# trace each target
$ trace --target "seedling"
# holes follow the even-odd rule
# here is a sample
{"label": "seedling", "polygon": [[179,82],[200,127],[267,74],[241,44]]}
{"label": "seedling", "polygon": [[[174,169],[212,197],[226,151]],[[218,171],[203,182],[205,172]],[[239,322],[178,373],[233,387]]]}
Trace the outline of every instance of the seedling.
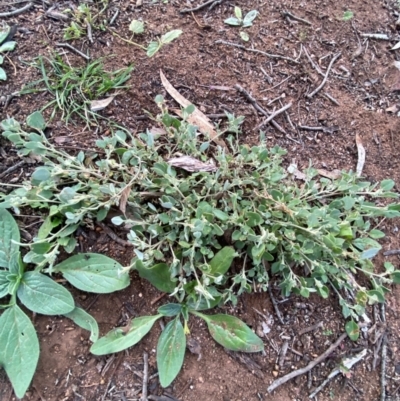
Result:
{"label": "seedling", "polygon": [[[4,53],[8,51],[12,51],[15,49],[16,43],[15,41],[9,41],[5,42],[10,32],[10,27],[6,24],[0,31],[0,65],[2,65],[4,60],[3,55],[2,57],[1,53]],[[7,77],[6,73],[4,69],[0,67],[0,80],[6,81]]]}
{"label": "seedling", "polygon": [[99,11],[93,16],[91,8],[86,4],[80,4],[76,9],[72,10],[66,10],[67,13],[71,14],[73,20],[70,25],[64,31],[64,40],[71,40],[78,39],[87,34],[88,34],[88,30],[94,29],[105,30],[105,21],[99,23],[97,22],[100,16],[106,9],[108,5],[108,1],[104,1],[98,2],[103,4],[103,8]]}
{"label": "seedling", "polygon": [[[0,306],[4,310],[0,316],[0,366],[4,368],[10,380],[17,398],[22,398],[29,386],[35,372],[39,356],[39,341],[34,327],[29,317],[18,305],[17,300],[32,312],[47,315],[63,315],[71,319],[79,326],[91,332],[90,341],[96,342],[99,334],[98,325],[94,318],[82,309],[76,306],[72,297],[68,290],[37,268],[33,271],[28,271],[27,266],[23,261],[19,250],[20,242],[20,236],[18,227],[12,215],[6,209],[0,209],[0,299],[4,298],[9,299],[7,303]],[[121,272],[122,266],[115,261],[105,256],[96,254],[78,254],[67,259],[52,268],[52,272],[62,274],[64,279],[77,288],[83,291],[98,293],[108,293],[120,290],[129,285],[129,276]],[[48,226],[49,231],[55,226]]]}
{"label": "seedling", "polygon": [[144,30],[144,23],[137,20],[133,20],[129,26],[129,30],[132,31],[132,36],[131,40],[126,39],[122,37],[114,31],[111,31],[114,36],[116,36],[122,40],[143,50],[146,51],[147,56],[150,57],[154,56],[163,46],[170,43],[179,37],[183,32],[180,30],[174,30],[170,31],[163,35],[155,41],[150,42],[147,47],[132,41],[133,35],[143,34]]}
{"label": "seedling", "polygon": [[[94,343],[91,348],[91,352],[96,355],[103,355],[122,351],[136,344],[149,332],[156,321],[162,317],[174,317],[166,326],[159,338],[157,348],[157,363],[160,382],[163,387],[168,387],[179,373],[182,367],[186,348],[186,337],[189,333],[188,325],[189,313],[199,317],[205,321],[214,340],[229,350],[244,352],[261,352],[264,348],[262,340],[244,323],[235,317],[224,314],[208,315],[199,312],[214,306],[220,301],[221,297],[217,297],[209,303],[205,300],[196,303],[193,299],[182,303],[171,303],[164,305],[158,309],[159,314],[152,316],[145,316],[133,319],[127,327],[114,329]],[[223,247],[210,262],[213,267],[209,274],[214,275],[223,274],[228,271],[236,251],[231,247]],[[159,274],[158,268],[146,272],[146,276],[159,290],[172,292],[175,285],[169,278]]]}
{"label": "seedling", "polygon": [[343,13],[343,14],[342,20],[344,21],[348,21],[352,19],[354,17],[354,13],[352,11],[348,10]]}
{"label": "seedling", "polygon": [[234,10],[235,16],[236,17],[231,17],[225,20],[224,22],[229,25],[236,26],[240,26],[244,28],[252,26],[252,24],[254,20],[257,16],[258,15],[258,11],[256,10],[252,10],[246,14],[244,18],[243,17],[241,8],[235,6]]}
{"label": "seedling", "polygon": [[[33,83],[22,89],[21,94],[30,93],[40,91],[47,91],[55,98],[44,106],[43,110],[53,105],[52,119],[59,110],[62,114],[61,118],[68,123],[72,117],[77,116],[84,120],[89,125],[95,123],[101,115],[91,110],[90,106],[92,101],[100,99],[114,90],[127,88],[129,86],[124,85],[130,77],[133,66],[131,66],[111,72],[106,71],[104,67],[104,60],[102,59],[91,61],[83,67],[74,67],[69,64],[65,63],[60,55],[56,53],[50,58],[39,56],[36,62],[36,66],[42,74],[42,79]],[[35,89],[38,85],[44,83],[44,88],[40,89]]]}

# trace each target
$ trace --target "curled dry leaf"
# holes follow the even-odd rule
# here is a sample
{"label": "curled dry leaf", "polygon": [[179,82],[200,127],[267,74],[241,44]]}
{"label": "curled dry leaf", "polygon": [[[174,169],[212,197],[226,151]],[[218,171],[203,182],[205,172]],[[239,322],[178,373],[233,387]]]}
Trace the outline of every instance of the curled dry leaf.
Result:
{"label": "curled dry leaf", "polygon": [[[200,132],[205,135],[209,135],[210,139],[223,148],[227,150],[227,147],[224,141],[220,138],[218,138],[218,135],[214,128],[212,123],[204,113],[203,113],[196,107],[193,113],[189,116],[187,120],[192,124],[197,126]],[[162,83],[168,93],[183,107],[188,107],[191,103],[176,90],[167,79],[160,69],[160,75]]]}
{"label": "curled dry leaf", "polygon": [[362,173],[363,168],[365,163],[365,149],[362,144],[360,136],[357,133],[356,136],[356,141],[358,152],[358,161],[356,169],[356,173],[358,177],[360,177]]}
{"label": "curled dry leaf", "polygon": [[317,169],[319,175],[333,180],[338,179],[341,177],[341,171],[337,169],[330,171],[323,169]]}
{"label": "curled dry leaf", "polygon": [[126,206],[131,190],[131,186],[129,185],[125,187],[121,193],[121,196],[119,202],[119,208],[124,215],[125,215],[126,210]]}
{"label": "curled dry leaf", "polygon": [[205,163],[190,156],[183,156],[170,159],[167,162],[174,167],[178,167],[190,172],[213,172],[217,171],[217,167],[214,165],[209,163]]}
{"label": "curled dry leaf", "polygon": [[306,175],[297,168],[297,164],[293,163],[291,164],[290,164],[287,170],[288,170],[289,174],[292,174],[295,179],[306,181]]}
{"label": "curled dry leaf", "polygon": [[152,135],[153,135],[154,139],[158,139],[161,136],[165,135],[167,132],[162,128],[157,127],[153,126],[149,130]]}
{"label": "curled dry leaf", "polygon": [[105,108],[111,103],[115,96],[110,96],[110,97],[103,99],[99,100],[95,100],[90,103],[90,107],[91,111],[95,111],[93,112],[99,111]]}

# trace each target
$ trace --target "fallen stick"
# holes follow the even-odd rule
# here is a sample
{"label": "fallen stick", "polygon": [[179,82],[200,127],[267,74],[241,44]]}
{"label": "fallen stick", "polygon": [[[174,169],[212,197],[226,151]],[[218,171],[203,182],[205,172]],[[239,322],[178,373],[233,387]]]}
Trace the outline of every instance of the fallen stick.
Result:
{"label": "fallen stick", "polygon": [[276,300],[272,292],[271,286],[268,286],[268,292],[275,311],[277,315],[278,319],[282,325],[285,325],[284,319],[283,318],[278,307],[277,301]]}
{"label": "fallen stick", "polygon": [[[344,370],[340,367],[338,367],[331,371],[331,372],[328,376],[309,396],[309,398],[314,398],[330,381],[340,373]],[[341,366],[344,366],[346,369],[350,370],[353,366],[355,364],[365,357],[367,353],[367,352],[366,348],[352,358],[347,358],[342,361]]]}
{"label": "fallen stick", "polygon": [[328,76],[333,65],[333,64],[336,60],[341,54],[341,52],[339,52],[333,57],[329,65],[324,78],[320,85],[311,93],[307,95],[307,98],[311,98],[321,90],[324,86],[325,85],[328,78]]}
{"label": "fallen stick", "polygon": [[148,358],[148,354],[145,352],[144,351],[143,358],[144,362],[143,375],[142,395],[141,401],[148,401]]}
{"label": "fallen stick", "polygon": [[306,367],[293,371],[286,375],[276,380],[267,388],[267,392],[270,393],[276,389],[276,388],[285,383],[293,378],[308,372],[314,367],[326,358],[327,358],[332,351],[338,347],[347,336],[347,333],[343,333],[334,344],[333,344],[322,354],[307,365]]}
{"label": "fallen stick", "polygon": [[189,13],[195,11],[197,11],[209,5],[213,5],[214,3],[218,4],[222,3],[223,0],[210,0],[204,3],[199,5],[199,6],[192,8],[184,9],[180,10],[181,15],[182,14],[185,13]]}
{"label": "fallen stick", "polygon": [[356,136],[356,142],[358,153],[358,160],[356,168],[356,173],[357,177],[361,177],[363,168],[365,163],[365,154],[366,156],[365,148],[363,147],[361,139],[359,135],[357,133]]}
{"label": "fallen stick", "polygon": [[399,255],[400,253],[400,249],[396,250],[389,250],[384,252],[383,254],[384,256]]}
{"label": "fallen stick", "polygon": [[[258,111],[266,117],[270,117],[270,114],[258,104],[258,102],[253,98],[251,94],[238,84],[237,83],[234,87],[245,97],[246,97],[256,110]],[[285,130],[277,123],[275,121],[271,119],[271,124],[281,132],[285,134],[286,134]]]}
{"label": "fallen stick", "polygon": [[261,128],[266,124],[272,120],[278,115],[282,113],[286,110],[290,108],[292,105],[292,103],[290,102],[281,108],[275,111],[271,114],[270,113],[269,117],[264,120],[256,129],[260,129]]}
{"label": "fallen stick", "polygon": [[90,60],[90,57],[85,54],[74,47],[66,43],[62,43],[58,42],[57,41],[56,46],[61,47],[67,48],[72,51],[79,55],[88,61]]}
{"label": "fallen stick", "polygon": [[288,17],[292,18],[292,19],[303,23],[310,26],[313,24],[311,22],[300,17],[298,17],[287,11],[283,11],[282,14],[284,17]]}
{"label": "fallen stick", "polygon": [[8,12],[0,13],[0,17],[6,17],[15,16],[20,14],[26,11],[32,7],[33,6],[33,2],[29,2],[29,3],[22,7],[13,11]]}

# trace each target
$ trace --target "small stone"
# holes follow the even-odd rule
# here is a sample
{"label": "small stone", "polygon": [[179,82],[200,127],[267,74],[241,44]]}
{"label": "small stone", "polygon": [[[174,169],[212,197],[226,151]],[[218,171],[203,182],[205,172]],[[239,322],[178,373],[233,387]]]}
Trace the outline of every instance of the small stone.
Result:
{"label": "small stone", "polygon": [[277,377],[279,373],[278,371],[272,371],[272,375],[275,377]]}
{"label": "small stone", "polygon": [[200,383],[204,383],[204,379],[201,377],[199,377],[198,380]]}

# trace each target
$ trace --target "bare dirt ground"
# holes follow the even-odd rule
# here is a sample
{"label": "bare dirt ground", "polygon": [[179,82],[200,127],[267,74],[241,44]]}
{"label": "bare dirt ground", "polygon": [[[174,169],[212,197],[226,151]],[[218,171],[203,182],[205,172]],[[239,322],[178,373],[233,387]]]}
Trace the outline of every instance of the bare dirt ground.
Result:
{"label": "bare dirt ground", "polygon": [[[160,80],[159,69],[182,94],[207,114],[221,114],[227,111],[246,117],[241,138],[244,143],[256,144],[259,140],[258,126],[264,119],[233,85],[239,84],[270,112],[290,102],[292,106],[274,119],[285,132],[270,124],[265,127],[266,139],[271,146],[280,145],[288,150],[287,162],[295,161],[300,170],[310,164],[331,171],[335,169],[355,169],[357,161],[356,134],[360,136],[366,150],[365,177],[373,181],[391,178],[396,182],[396,190],[400,190],[399,109],[400,72],[393,64],[400,56],[399,51],[389,51],[400,39],[397,22],[400,10],[396,2],[371,0],[309,0],[275,1],[255,0],[221,1],[211,9],[205,7],[191,13],[179,13],[183,8],[196,8],[202,1],[144,1],[140,7],[134,0],[110,1],[105,14],[108,21],[120,10],[112,28],[123,37],[129,37],[128,27],[132,18],[146,21],[146,34],[139,40],[144,43],[172,29],[183,29],[183,35],[152,58],[106,31],[94,30],[92,43],[85,37],[70,44],[95,58],[107,56],[106,64],[109,69],[134,65],[129,89],[122,91],[102,113],[138,134],[153,124],[145,116],[144,109],[157,114],[154,96],[162,94],[176,107],[172,99],[167,96]],[[400,400],[400,288],[393,287],[385,308],[386,322],[382,321],[380,307],[367,309],[372,323],[356,343],[346,338],[333,353],[308,374],[297,377],[267,395],[267,387],[276,378],[304,366],[327,349],[344,331],[344,320],[335,299],[323,300],[317,297],[283,299],[277,289],[273,291],[282,317],[280,322],[268,294],[258,293],[241,297],[237,307],[226,306],[220,310],[240,317],[259,334],[262,321],[268,321],[271,331],[264,336],[266,353],[253,355],[245,363],[227,353],[211,339],[203,323],[196,319],[191,320],[191,334],[201,344],[202,356],[187,353],[182,371],[169,389],[162,390],[155,375],[149,382],[149,393],[161,400],[204,400],[221,401],[258,400],[306,400],[313,389],[318,386],[345,356],[353,356],[362,349],[368,349],[368,355],[346,375],[339,374],[315,399],[321,400]],[[89,353],[89,335],[65,318],[37,316],[34,324],[39,334],[41,350],[39,365],[31,387],[23,400],[140,400],[142,386],[143,352],[149,352],[150,376],[156,373],[155,346],[161,328],[157,326],[140,344],[120,354],[107,357],[95,357]],[[54,3],[37,1],[26,11],[16,16],[2,18],[7,24],[19,26],[15,35],[18,46],[3,63],[10,79],[0,85],[0,118],[9,116],[21,121],[52,99],[46,92],[8,98],[25,85],[40,78],[38,71],[30,65],[37,55],[47,56],[56,50],[73,65],[82,65],[85,61],[73,53],[56,47],[54,43],[63,41],[63,30],[69,23],[49,17],[45,12],[54,5],[59,12],[79,4],[65,1]],[[75,299],[98,320],[102,334],[136,316],[153,314],[166,298],[153,302],[160,294],[145,281],[133,275],[131,287],[123,291],[99,297],[74,291]],[[82,125],[65,124],[56,118],[51,123],[51,134],[67,149],[94,147],[95,140],[108,133],[106,123],[89,130]],[[113,242],[100,228],[94,231],[86,231],[81,239],[86,251],[106,253],[125,264],[129,263],[132,250]],[[252,27],[245,29],[251,38],[247,43],[240,40],[239,29],[224,24],[224,20],[233,15],[233,5],[239,5],[244,12],[254,9],[260,12]],[[399,221],[384,222],[380,227],[388,236],[382,241],[383,250],[400,249]],[[0,174],[17,161],[16,153],[5,140],[0,140]],[[16,399],[2,369],[0,375],[0,401]],[[387,352],[385,378],[386,398],[382,398],[382,343],[386,343]],[[333,64],[324,87],[312,97],[308,97],[321,83],[332,59],[340,51],[340,56]],[[378,270],[385,259],[399,266],[399,256],[385,257],[379,254],[375,261]],[[362,37],[366,33],[387,34],[391,41]],[[0,0],[0,13],[12,10],[11,2]],[[289,346],[286,357],[279,359],[280,350],[287,341]],[[3,179],[11,180],[26,172],[17,170]],[[353,11],[354,17],[347,21],[343,20],[344,11]],[[321,127],[317,132],[299,127]],[[242,47],[265,52],[273,56],[246,50]],[[224,125],[224,118],[218,117],[215,122]],[[235,47],[217,40],[241,45]],[[301,333],[316,324],[314,330]],[[260,316],[255,309],[263,313],[267,319]],[[18,2],[15,8],[26,5]]]}

